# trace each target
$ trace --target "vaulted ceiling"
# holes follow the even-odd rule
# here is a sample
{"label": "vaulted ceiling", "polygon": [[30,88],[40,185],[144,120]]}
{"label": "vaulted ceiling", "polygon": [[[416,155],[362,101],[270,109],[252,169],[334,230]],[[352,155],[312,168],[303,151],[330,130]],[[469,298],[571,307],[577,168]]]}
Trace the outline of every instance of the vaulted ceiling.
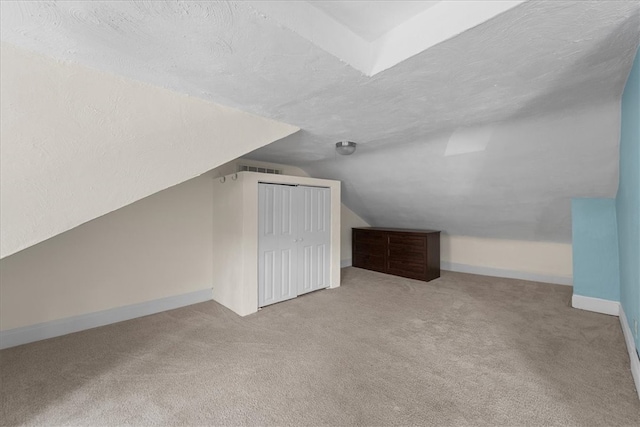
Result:
{"label": "vaulted ceiling", "polygon": [[[267,2],[2,2],[2,40],[23,48],[247,111],[301,127],[301,131],[249,154],[250,158],[300,166],[313,176],[343,180],[343,201],[373,225],[437,228],[455,234],[549,241],[570,241],[570,198],[575,197],[614,197],[617,189],[620,97],[640,38],[640,3],[631,1],[525,1],[483,14],[472,4],[497,2],[409,2],[378,5],[352,1],[342,7],[330,2],[291,2],[292,14]],[[332,146],[343,138],[360,144],[354,156],[337,157]],[[407,50],[397,42],[417,28],[423,28],[426,35]],[[315,15],[314,21],[300,25],[297,16]],[[358,45],[370,56],[358,56]],[[327,33],[344,35],[331,41]],[[455,26],[466,21],[466,32]]]}

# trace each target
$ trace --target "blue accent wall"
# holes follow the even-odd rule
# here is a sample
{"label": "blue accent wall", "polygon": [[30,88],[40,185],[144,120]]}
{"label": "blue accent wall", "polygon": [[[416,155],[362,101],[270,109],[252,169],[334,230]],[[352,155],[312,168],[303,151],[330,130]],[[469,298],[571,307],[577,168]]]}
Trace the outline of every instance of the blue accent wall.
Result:
{"label": "blue accent wall", "polygon": [[573,293],[578,295],[615,301],[619,301],[620,295],[618,244],[618,233],[616,213],[616,199],[609,199],[582,198],[572,200],[573,271]]}
{"label": "blue accent wall", "polygon": [[[617,222],[619,239],[620,299],[621,304],[633,333],[634,327],[634,319],[640,321],[640,62],[640,49],[636,54],[635,60],[623,94],[621,108],[620,172],[619,188],[616,199]],[[640,340],[636,332],[634,335],[636,348],[640,350]]]}

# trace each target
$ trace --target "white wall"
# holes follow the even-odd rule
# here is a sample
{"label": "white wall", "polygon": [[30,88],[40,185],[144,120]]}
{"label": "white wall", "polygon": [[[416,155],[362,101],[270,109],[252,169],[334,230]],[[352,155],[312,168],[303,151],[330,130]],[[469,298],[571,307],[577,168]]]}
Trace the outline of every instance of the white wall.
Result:
{"label": "white wall", "polygon": [[367,227],[370,225],[354,212],[343,204],[341,211],[341,261],[343,266],[350,266],[352,262],[352,228],[357,227]]}
{"label": "white wall", "polygon": [[441,268],[448,270],[503,277],[512,277],[559,284],[572,284],[572,245],[568,243],[540,242],[528,241],[494,239],[464,236],[458,236],[441,233]]}
{"label": "white wall", "polygon": [[[220,183],[218,178],[213,179],[211,190],[214,216],[212,234],[214,238],[212,253],[212,264],[215,278],[211,281],[220,286],[213,286],[212,298],[219,303],[241,314],[247,314],[252,312],[252,303],[244,304],[249,297],[238,291],[239,285],[245,277],[243,258],[244,238],[244,214],[245,206],[242,188],[243,178],[242,173],[238,179],[226,181],[224,185]],[[257,248],[255,253],[257,257]]]}
{"label": "white wall", "polygon": [[159,191],[185,181],[246,153],[297,131],[297,127],[256,116],[199,99],[69,63],[64,63],[4,44],[0,48],[0,116],[0,138],[2,155],[0,159],[0,257],[4,257]]}
{"label": "white wall", "polygon": [[7,330],[196,291],[212,288],[212,220],[215,216],[212,208],[211,177],[202,176],[168,189],[75,228],[27,249],[0,260],[0,330]]}

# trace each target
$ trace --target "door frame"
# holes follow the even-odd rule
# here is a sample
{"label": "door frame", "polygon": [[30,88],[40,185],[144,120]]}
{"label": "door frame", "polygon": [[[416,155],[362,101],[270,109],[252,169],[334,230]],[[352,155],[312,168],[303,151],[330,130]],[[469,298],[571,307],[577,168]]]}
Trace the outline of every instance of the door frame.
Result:
{"label": "door frame", "polygon": [[[315,185],[293,184],[276,184],[269,182],[258,181],[258,268],[257,272],[258,284],[258,309],[264,307],[298,297],[298,296],[330,287],[329,279],[331,267],[329,263],[331,255],[331,187]],[[309,247],[303,243],[303,238],[317,238],[317,234],[312,231],[303,230],[302,224],[305,213],[305,202],[307,193],[304,189],[319,189],[328,191],[323,196],[324,207],[322,215],[324,232],[320,232],[322,236],[320,243],[328,246],[323,253],[322,281],[308,289],[304,289],[305,277],[304,255]],[[264,262],[266,248],[275,245],[276,249],[273,255],[277,261],[276,265],[280,266],[283,260],[279,258],[284,255],[283,246],[290,249],[292,254],[291,261],[295,266],[289,271],[295,273],[287,295],[274,296],[271,302],[265,302],[266,282],[266,274]],[[266,207],[262,205],[268,195],[269,186],[295,187],[290,193],[291,211],[293,215],[289,223],[293,228],[291,235],[286,237],[283,232],[278,226],[283,224],[282,217],[274,220],[274,231],[277,237],[273,238],[264,235],[265,230],[260,226],[265,226],[264,219],[267,212]],[[310,267],[313,275],[317,274],[318,263],[313,262],[317,255],[317,247],[311,246],[312,259]],[[273,196],[277,204],[279,190],[275,190]],[[274,205],[274,214],[278,216],[279,209]],[[318,226],[312,220],[312,227]],[[295,287],[295,296],[291,291]],[[313,277],[309,277],[310,281],[314,282]],[[311,199],[312,206],[317,207]],[[279,215],[285,215],[281,211]],[[281,198],[285,194],[280,194]]]}

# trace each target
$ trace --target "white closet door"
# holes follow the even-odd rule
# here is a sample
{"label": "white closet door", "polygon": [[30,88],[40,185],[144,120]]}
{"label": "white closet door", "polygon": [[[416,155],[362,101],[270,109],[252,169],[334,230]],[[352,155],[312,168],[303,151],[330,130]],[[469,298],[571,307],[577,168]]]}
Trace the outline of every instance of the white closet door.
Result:
{"label": "white closet door", "polygon": [[300,203],[298,223],[298,285],[298,295],[324,288],[330,286],[329,272],[330,271],[330,188],[324,188],[299,186],[298,191]]}
{"label": "white closet door", "polygon": [[298,208],[296,203],[297,187],[271,184],[259,184],[259,226],[258,251],[259,275],[258,279],[259,293],[259,307],[264,306],[297,297],[297,247],[296,236]]}

